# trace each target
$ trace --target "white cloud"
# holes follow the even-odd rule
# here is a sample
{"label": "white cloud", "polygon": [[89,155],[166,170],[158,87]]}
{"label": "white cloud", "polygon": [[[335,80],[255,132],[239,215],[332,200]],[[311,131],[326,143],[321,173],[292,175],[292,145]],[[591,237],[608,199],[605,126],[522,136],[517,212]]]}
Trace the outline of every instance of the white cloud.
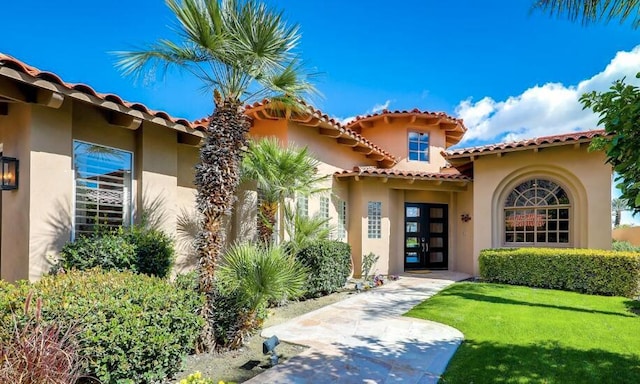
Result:
{"label": "white cloud", "polygon": [[626,77],[627,82],[638,85],[640,81],[634,77],[640,69],[640,45],[629,52],[623,51],[617,53],[604,70],[590,78],[582,81],[575,85],[564,85],[560,83],[550,83],[535,86],[524,91],[519,95],[510,97],[502,101],[497,101],[490,97],[485,97],[476,102],[470,99],[460,102],[456,109],[457,116],[463,118],[468,130],[462,143],[472,141],[476,144],[499,141],[510,141],[568,132],[593,129],[597,127],[598,117],[589,110],[583,110],[579,99],[582,94],[595,90],[600,91],[607,90],[615,80]]}
{"label": "white cloud", "polygon": [[[385,102],[380,104],[376,104],[370,109],[364,113],[362,115],[377,113],[381,112],[386,109],[388,109],[392,101],[393,100],[386,100]],[[355,119],[357,116],[349,116],[351,117],[341,118],[336,118],[342,125],[347,124],[351,121]]]}

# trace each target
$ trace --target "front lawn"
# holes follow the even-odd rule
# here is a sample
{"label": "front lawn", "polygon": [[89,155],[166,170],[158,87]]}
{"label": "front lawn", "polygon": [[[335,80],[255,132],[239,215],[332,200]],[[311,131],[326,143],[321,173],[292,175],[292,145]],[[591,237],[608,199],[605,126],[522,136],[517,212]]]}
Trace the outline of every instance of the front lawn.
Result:
{"label": "front lawn", "polygon": [[459,283],[453,285],[409,311],[406,316],[436,321],[457,328],[465,334],[465,340],[452,359],[441,382],[449,383],[640,383],[640,303],[625,298],[596,296],[560,291],[484,283]]}

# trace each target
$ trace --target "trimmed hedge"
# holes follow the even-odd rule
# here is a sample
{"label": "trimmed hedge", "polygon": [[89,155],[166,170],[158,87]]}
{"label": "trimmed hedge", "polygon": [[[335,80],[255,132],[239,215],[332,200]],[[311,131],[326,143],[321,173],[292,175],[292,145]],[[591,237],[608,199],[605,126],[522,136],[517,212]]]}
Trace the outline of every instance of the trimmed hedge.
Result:
{"label": "trimmed hedge", "polygon": [[[0,345],[9,335],[14,316],[23,316],[22,308],[30,291],[34,298],[42,298],[42,321],[57,324],[62,327],[77,326],[80,330],[78,335],[79,353],[84,359],[84,373],[89,377],[97,378],[103,383],[152,383],[161,382],[180,370],[184,358],[194,347],[195,340],[202,330],[203,320],[197,313],[203,302],[202,297],[193,290],[183,289],[166,280],[127,272],[94,270],[84,271],[73,270],[63,274],[46,276],[36,283],[23,281],[15,285],[0,281]],[[21,324],[26,319],[18,319]]]}
{"label": "trimmed hedge", "polygon": [[487,249],[481,251],[479,258],[481,278],[487,281],[535,287],[575,291],[591,294],[610,295],[634,297],[640,294],[640,254],[631,252],[625,252],[589,249],[535,248],[516,248],[514,249]]}
{"label": "trimmed hedge", "polygon": [[131,228],[121,228],[111,231],[98,231],[92,234],[79,236],[75,241],[65,244],[60,253],[60,259],[51,272],[55,273],[61,268],[65,270],[77,269],[82,270],[87,270],[98,267],[107,270],[125,271],[126,270],[163,278],[169,275],[175,259],[174,241],[162,231],[135,226]]}
{"label": "trimmed hedge", "polygon": [[303,248],[297,253],[296,257],[302,264],[308,267],[309,271],[308,283],[306,287],[307,293],[306,297],[317,297],[329,294],[338,290],[344,287],[351,272],[351,249],[349,244],[338,241],[319,241]]}

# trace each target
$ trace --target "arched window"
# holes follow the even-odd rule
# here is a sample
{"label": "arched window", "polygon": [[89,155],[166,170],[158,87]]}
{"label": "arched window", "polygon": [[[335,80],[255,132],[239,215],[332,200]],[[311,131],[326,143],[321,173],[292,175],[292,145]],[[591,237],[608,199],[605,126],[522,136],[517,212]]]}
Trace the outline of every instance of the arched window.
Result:
{"label": "arched window", "polygon": [[571,205],[568,195],[564,189],[554,182],[546,179],[537,178],[525,181],[514,188],[507,197],[504,204],[504,244],[509,245],[568,245],[570,241],[570,215]]}

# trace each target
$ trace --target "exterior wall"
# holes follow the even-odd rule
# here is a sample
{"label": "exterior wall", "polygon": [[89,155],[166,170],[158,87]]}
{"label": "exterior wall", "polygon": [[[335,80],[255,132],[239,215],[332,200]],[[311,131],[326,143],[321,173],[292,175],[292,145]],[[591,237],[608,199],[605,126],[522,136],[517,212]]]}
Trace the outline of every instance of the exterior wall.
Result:
{"label": "exterior wall", "polygon": [[[445,132],[440,129],[439,125],[411,125],[408,119],[393,120],[388,124],[378,122],[373,127],[362,129],[362,135],[368,139],[375,143],[379,143],[389,152],[401,160],[393,168],[397,169],[432,172],[439,172],[441,168],[446,165],[446,160],[442,157],[441,152],[446,149]],[[412,131],[429,133],[429,162],[412,161],[408,160],[408,133]]]}
{"label": "exterior wall", "polygon": [[479,272],[477,258],[481,249],[503,246],[502,237],[502,205],[507,194],[520,182],[533,177],[547,177],[565,187],[570,196],[572,206],[570,226],[571,230],[570,246],[578,248],[594,248],[611,249],[611,217],[609,200],[611,200],[611,167],[604,163],[604,155],[599,152],[588,152],[586,144],[580,146],[568,145],[541,149],[537,152],[530,150],[506,153],[501,156],[493,155],[479,156],[474,163],[473,232],[474,240],[474,265],[473,272],[475,276]]}
{"label": "exterior wall", "polygon": [[29,278],[29,263],[30,205],[31,195],[30,170],[31,158],[30,154],[31,136],[31,105],[16,103],[11,103],[8,108],[8,114],[4,116],[0,115],[0,132],[2,136],[3,150],[4,155],[18,158],[20,162],[19,167],[19,189],[10,191],[0,191],[2,195],[2,223],[1,227],[2,237],[0,258],[0,278],[10,281]]}
{"label": "exterior wall", "polygon": [[[451,252],[454,256],[452,262],[449,266],[450,270],[466,273],[472,275],[474,274],[474,221],[479,219],[473,215],[474,191],[474,183],[468,183],[466,191],[457,193],[453,196],[455,203],[454,202],[455,213],[451,213],[450,220],[454,227],[454,235],[451,247]],[[464,214],[468,214],[472,220],[465,222],[460,218]]]}
{"label": "exterior wall", "polygon": [[[182,208],[194,206],[193,166],[198,154],[197,148],[177,143],[177,131],[145,121],[137,131],[110,125],[103,111],[90,105],[66,99],[59,109],[23,103],[10,103],[8,115],[0,117],[0,132],[5,155],[20,159],[19,189],[2,192],[2,232],[0,276],[4,280],[36,279],[49,270],[61,247],[70,239],[73,226],[74,200],[73,139],[134,152],[132,192],[135,197],[134,208],[139,216],[143,207],[156,206],[154,214],[161,229],[174,238],[177,234],[178,215]],[[191,261],[185,262],[185,252],[179,248],[177,267],[196,266]],[[184,177],[178,177],[179,169],[185,173]]]}
{"label": "exterior wall", "polygon": [[177,200],[177,213],[176,218],[177,222],[176,245],[177,256],[174,268],[174,273],[179,273],[187,271],[197,266],[197,256],[194,243],[197,233],[198,214],[195,208],[196,200],[196,190],[194,185],[195,173],[195,165],[199,160],[198,148],[192,146],[181,144],[177,144],[177,186],[176,190]]}
{"label": "exterior wall", "polygon": [[614,228],[612,234],[613,240],[620,241],[626,241],[637,247],[640,246],[640,227],[624,227],[622,228]]}

